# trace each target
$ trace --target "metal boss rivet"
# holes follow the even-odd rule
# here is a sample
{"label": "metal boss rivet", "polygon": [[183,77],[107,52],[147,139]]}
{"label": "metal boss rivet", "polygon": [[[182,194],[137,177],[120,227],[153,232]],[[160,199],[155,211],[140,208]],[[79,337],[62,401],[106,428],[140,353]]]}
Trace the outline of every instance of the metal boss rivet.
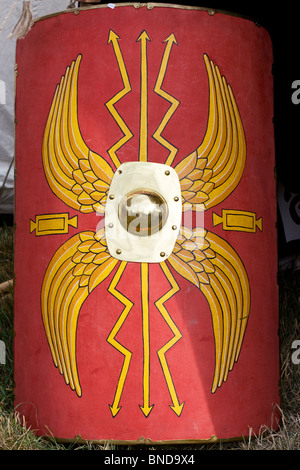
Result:
{"label": "metal boss rivet", "polygon": [[174,198],[174,202],[175,200],[176,202],[179,201],[179,197],[177,196],[175,196]]}
{"label": "metal boss rivet", "polygon": [[172,227],[172,230],[176,230],[177,228],[176,224],[175,226],[174,224]]}
{"label": "metal boss rivet", "polygon": [[114,227],[113,226],[113,223],[109,223],[108,226],[110,228]]}
{"label": "metal boss rivet", "polygon": [[109,197],[109,199],[113,200],[114,199],[114,195],[112,193]]}
{"label": "metal boss rivet", "polygon": [[165,257],[165,252],[161,252],[160,255],[161,257]]}
{"label": "metal boss rivet", "polygon": [[165,172],[165,176],[166,174],[167,176],[170,175],[170,171],[168,170],[166,170]]}
{"label": "metal boss rivet", "polygon": [[117,249],[116,252],[116,253],[120,255],[122,252],[122,250],[121,249]]}

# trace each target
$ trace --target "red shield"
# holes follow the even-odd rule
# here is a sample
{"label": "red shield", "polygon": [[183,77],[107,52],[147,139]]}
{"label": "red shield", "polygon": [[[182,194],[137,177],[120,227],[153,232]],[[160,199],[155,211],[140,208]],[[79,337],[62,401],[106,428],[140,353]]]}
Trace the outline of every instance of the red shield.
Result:
{"label": "red shield", "polygon": [[[88,440],[138,441],[141,436],[154,442],[180,441],[184,442],[238,437],[265,424],[270,427],[278,397],[276,209],[274,166],[272,83],[272,47],[267,33],[248,20],[220,13],[210,14],[204,10],[151,4],[151,8],[130,5],[71,11],[36,22],[24,40],[19,40],[17,48],[16,151],[16,226],[15,359],[16,405],[36,432],[70,440],[79,435]],[[152,234],[135,233],[127,250],[109,247],[109,203],[113,203],[112,182],[121,175],[121,164],[139,162],[124,187],[127,202],[126,188],[143,195],[150,190],[166,204],[161,226],[157,227],[158,237],[168,229],[176,236],[173,243],[154,247]],[[153,164],[165,164],[163,178],[174,177],[180,186],[179,195],[172,195],[175,185],[154,176]],[[179,223],[169,224],[174,211],[170,209],[172,200],[180,209]],[[146,258],[131,259],[143,242],[148,249]],[[152,259],[155,249],[161,259]]]}

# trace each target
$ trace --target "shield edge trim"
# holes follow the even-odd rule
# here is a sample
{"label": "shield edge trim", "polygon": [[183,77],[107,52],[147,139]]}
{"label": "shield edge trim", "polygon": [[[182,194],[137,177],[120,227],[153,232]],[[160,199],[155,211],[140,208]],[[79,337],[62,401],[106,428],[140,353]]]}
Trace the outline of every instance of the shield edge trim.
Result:
{"label": "shield edge trim", "polygon": [[[148,10],[152,10],[154,8],[171,8],[187,10],[191,10],[207,12],[209,16],[214,16],[216,14],[221,14],[239,18],[252,22],[256,25],[260,27],[261,25],[258,20],[253,17],[236,12],[232,11],[198,6],[175,4],[171,3],[147,2],[147,3],[138,2],[126,2],[114,4],[114,8],[119,7],[123,7],[132,6],[137,9],[145,6]],[[70,8],[66,10],[63,10],[36,18],[33,21],[33,25],[37,22],[50,18],[58,16],[62,14],[68,13],[72,13],[78,15],[82,11],[91,10],[95,10],[107,8],[112,8],[106,4],[100,4],[98,5],[93,5],[84,7],[80,7]]]}

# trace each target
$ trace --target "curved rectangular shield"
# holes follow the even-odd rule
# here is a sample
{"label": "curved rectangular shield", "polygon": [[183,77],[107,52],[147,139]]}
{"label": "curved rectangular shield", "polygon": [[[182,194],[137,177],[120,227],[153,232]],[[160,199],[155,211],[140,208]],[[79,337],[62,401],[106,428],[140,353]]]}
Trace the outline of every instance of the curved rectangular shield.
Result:
{"label": "curved rectangular shield", "polygon": [[116,4],[114,9],[107,6],[71,10],[38,20],[17,46],[16,147],[15,342],[16,407],[36,433],[73,441],[79,435],[83,440],[150,443],[195,442],[242,437],[274,423],[274,408],[278,402],[278,327],[276,213],[273,122],[272,47],[268,33],[251,21],[222,12],[160,4]]}

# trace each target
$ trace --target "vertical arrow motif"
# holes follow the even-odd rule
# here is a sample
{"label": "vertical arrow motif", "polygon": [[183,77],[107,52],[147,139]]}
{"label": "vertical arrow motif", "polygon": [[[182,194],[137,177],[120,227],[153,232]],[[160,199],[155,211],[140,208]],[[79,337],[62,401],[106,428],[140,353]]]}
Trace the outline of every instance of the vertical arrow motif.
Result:
{"label": "vertical arrow motif", "polygon": [[150,343],[149,320],[149,265],[146,263],[141,263],[141,289],[142,311],[142,320],[143,342],[143,405],[139,406],[145,417],[148,417],[154,405],[150,405]]}
{"label": "vertical arrow motif", "polygon": [[148,81],[147,48],[147,41],[151,41],[146,31],[144,30],[137,39],[137,41],[140,41],[141,53],[141,75],[140,98],[140,133],[139,156],[139,161],[146,162],[148,157],[147,152],[148,154]]}
{"label": "vertical arrow motif", "polygon": [[124,136],[108,150],[109,155],[117,168],[121,164],[118,158],[116,153],[119,148],[123,146],[126,142],[132,138],[133,134],[123,120],[115,108],[115,104],[131,91],[131,87],[128,76],[126,68],[122,54],[119,44],[119,37],[112,29],[109,32],[108,44],[112,44],[118,64],[123,83],[124,88],[120,91],[106,103],[106,106],[120,128]]}
{"label": "vertical arrow motif", "polygon": [[168,149],[170,153],[166,161],[166,164],[171,165],[177,153],[178,149],[165,139],[161,135],[168,122],[172,116],[175,112],[180,103],[180,102],[171,95],[163,90],[161,89],[163,82],[166,73],[168,62],[173,44],[177,45],[177,41],[175,36],[172,32],[172,34],[166,38],[163,42],[166,42],[166,45],[160,68],[157,80],[155,85],[154,92],[166,100],[171,103],[171,105],[166,113],[163,118],[160,124],[154,133],[153,136],[159,143]]}

